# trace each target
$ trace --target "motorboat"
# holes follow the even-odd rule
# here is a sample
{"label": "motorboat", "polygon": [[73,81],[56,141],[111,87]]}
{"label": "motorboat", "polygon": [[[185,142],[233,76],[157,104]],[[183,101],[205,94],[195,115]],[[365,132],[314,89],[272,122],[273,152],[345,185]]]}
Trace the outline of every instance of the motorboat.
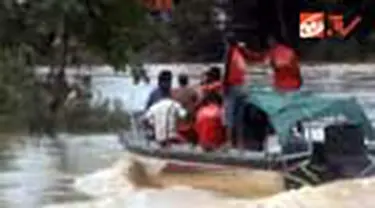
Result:
{"label": "motorboat", "polygon": [[[324,128],[330,125],[340,123],[350,123],[359,125],[365,136],[367,141],[371,142],[374,137],[373,129],[369,120],[355,98],[341,99],[324,97],[316,93],[302,90],[294,92],[285,93],[276,91],[271,87],[265,86],[248,86],[248,95],[246,99],[246,103],[256,106],[266,113],[274,130],[274,134],[269,136],[266,140],[263,150],[259,150],[230,148],[214,151],[204,151],[198,147],[190,144],[178,144],[167,147],[162,147],[148,137],[147,130],[139,120],[143,112],[133,112],[131,115],[131,129],[120,133],[119,140],[127,152],[137,157],[150,158],[161,161],[167,170],[172,171],[208,170],[219,170],[237,167],[270,170],[287,171],[297,166],[310,158],[313,152],[313,142],[324,142]],[[296,130],[298,126],[302,126],[302,130]]]}

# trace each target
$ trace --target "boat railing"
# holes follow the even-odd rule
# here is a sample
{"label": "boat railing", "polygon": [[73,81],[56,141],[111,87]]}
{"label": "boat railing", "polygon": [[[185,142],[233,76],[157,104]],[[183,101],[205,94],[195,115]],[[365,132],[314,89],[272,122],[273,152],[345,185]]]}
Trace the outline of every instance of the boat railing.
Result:
{"label": "boat railing", "polygon": [[[147,138],[147,131],[141,120],[142,114],[141,112],[131,114],[130,118],[131,124],[131,130],[130,135],[125,135],[129,138],[122,138],[121,142],[129,147],[136,148],[139,150],[146,151],[151,154],[158,152],[164,155],[179,154],[182,156],[185,154],[192,156],[204,155],[208,157],[225,159],[228,158],[245,158],[252,161],[268,161],[270,167],[277,163],[287,163],[287,161],[296,160],[303,158],[307,158],[312,152],[312,145],[309,145],[303,150],[292,152],[284,152],[282,147],[279,141],[278,141],[272,145],[280,145],[278,146],[265,147],[263,151],[255,150],[242,150],[233,148],[210,152],[205,152],[200,148],[191,144],[175,145],[164,149],[159,147],[157,143]],[[303,135],[303,140],[308,144],[310,140],[306,139]]]}
{"label": "boat railing", "polygon": [[[306,120],[302,122],[303,130],[302,135],[300,135],[295,139],[306,143],[307,148],[302,151],[287,153],[283,152],[283,147],[279,141],[270,146],[268,145],[264,145],[268,147],[262,151],[250,150],[246,150],[242,152],[233,149],[227,150],[221,150],[221,153],[234,154],[232,155],[239,154],[244,155],[256,155],[264,157],[273,157],[277,160],[289,160],[304,157],[311,155],[313,148],[313,142],[324,142],[324,128],[330,124],[338,122],[337,118],[327,117],[320,119],[310,120]],[[127,145],[136,146],[142,148],[147,148],[151,150],[156,150],[161,148],[150,139],[148,139],[147,131],[141,121],[142,112],[137,112],[130,114],[131,127],[131,131],[126,134],[125,139],[122,135],[122,144]],[[192,152],[203,153],[197,148],[192,145],[177,145],[167,149],[163,151],[176,152]],[[370,149],[375,150],[375,142],[367,139],[365,142],[366,146]]]}

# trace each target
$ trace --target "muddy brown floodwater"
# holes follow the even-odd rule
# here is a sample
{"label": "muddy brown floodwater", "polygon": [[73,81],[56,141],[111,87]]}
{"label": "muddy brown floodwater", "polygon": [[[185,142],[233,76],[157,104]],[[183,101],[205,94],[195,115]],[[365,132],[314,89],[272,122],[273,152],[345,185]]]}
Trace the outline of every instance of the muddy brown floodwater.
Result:
{"label": "muddy brown floodwater", "polygon": [[[210,198],[207,193],[192,189],[173,189],[174,186],[187,185],[200,189],[218,191],[221,195],[241,197],[246,199],[267,196],[279,191],[281,186],[277,174],[238,170],[222,172],[178,174],[164,173],[143,183],[145,191],[135,192],[123,197],[117,189],[126,189],[126,184],[123,180],[129,176],[117,178],[116,174],[110,170],[101,172],[123,157],[123,151],[117,140],[116,135],[75,135],[63,134],[57,140],[25,136],[3,135],[0,139],[0,208],[38,208],[48,205],[55,207],[61,203],[65,203],[59,207],[110,207],[153,208],[186,207],[190,206],[180,206],[180,199],[185,205],[198,206],[193,203],[200,197]],[[345,74],[341,71],[342,67],[338,66],[328,73],[313,72],[304,74],[305,78],[305,87],[332,97],[343,97],[356,96],[372,121],[375,117],[375,77],[368,73]],[[128,78],[110,77],[101,78],[95,77],[93,81],[95,90],[100,91],[95,99],[105,96],[122,100],[126,107],[140,107],[151,87],[142,85],[137,87],[131,86],[131,82]],[[375,183],[368,187],[346,184],[339,187],[343,192],[339,194],[329,187],[317,194],[311,190],[306,190],[304,199],[309,198],[313,207],[339,207],[328,203],[324,204],[322,199],[328,197],[344,206],[345,199],[352,199],[352,203],[345,207],[359,207],[358,202],[365,207],[371,207],[369,196],[373,196]],[[373,66],[362,66],[361,67],[373,68]],[[203,207],[216,207],[212,205]],[[312,202],[315,196],[316,202]]]}
{"label": "muddy brown floodwater", "polygon": [[157,176],[155,180],[160,182],[165,187],[177,185],[184,185],[193,187],[199,189],[215,191],[229,197],[256,198],[270,196],[283,191],[283,181],[281,175],[274,172],[243,170],[237,170],[236,169],[229,171],[213,172],[199,172],[182,174],[184,173],[163,173]]}

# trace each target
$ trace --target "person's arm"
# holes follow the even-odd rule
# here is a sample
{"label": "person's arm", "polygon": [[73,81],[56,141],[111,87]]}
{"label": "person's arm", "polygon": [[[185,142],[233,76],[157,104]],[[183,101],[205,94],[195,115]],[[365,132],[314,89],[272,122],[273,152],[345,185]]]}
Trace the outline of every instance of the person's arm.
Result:
{"label": "person's arm", "polygon": [[150,109],[145,112],[145,113],[141,118],[142,125],[143,125],[147,128],[152,126],[154,122],[153,110],[152,107]]}
{"label": "person's arm", "polygon": [[183,105],[179,104],[181,103],[175,102],[175,106],[177,110],[178,117],[181,119],[187,118],[186,117],[188,113],[186,109],[181,106]]}
{"label": "person's arm", "polygon": [[191,97],[193,104],[194,102],[194,106],[196,106],[199,100],[199,95],[197,91],[193,89],[192,90],[192,99]]}
{"label": "person's arm", "polygon": [[205,85],[201,87],[202,91],[206,91],[204,92],[211,91],[215,91],[220,92],[222,89],[223,84],[222,81],[216,81],[210,84]]}
{"label": "person's arm", "polygon": [[148,110],[151,106],[153,103],[155,99],[155,95],[156,91],[154,89],[150,94],[146,103],[146,107],[145,110]]}

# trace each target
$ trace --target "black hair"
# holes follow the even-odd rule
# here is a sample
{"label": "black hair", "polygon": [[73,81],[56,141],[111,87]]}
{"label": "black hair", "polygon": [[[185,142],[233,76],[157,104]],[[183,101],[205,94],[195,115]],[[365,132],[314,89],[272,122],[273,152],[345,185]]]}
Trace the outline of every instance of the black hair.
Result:
{"label": "black hair", "polygon": [[163,91],[164,94],[169,94],[170,89],[172,84],[172,80],[173,76],[171,71],[169,70],[164,70],[160,72],[158,78],[158,84],[159,88]]}
{"label": "black hair", "polygon": [[205,105],[206,105],[210,103],[213,103],[221,105],[222,103],[222,97],[218,92],[212,91],[208,91],[210,92],[205,93],[205,95],[202,102],[204,106]]}
{"label": "black hair", "polygon": [[178,77],[178,81],[180,86],[187,86],[189,83],[189,78],[187,74],[180,74]]}
{"label": "black hair", "polygon": [[208,79],[211,81],[219,81],[221,78],[221,70],[220,68],[216,66],[212,66],[212,68],[211,66],[207,73]]}
{"label": "black hair", "polygon": [[172,72],[169,70],[163,70],[159,73],[158,78],[158,80],[159,82],[164,81],[172,81]]}

